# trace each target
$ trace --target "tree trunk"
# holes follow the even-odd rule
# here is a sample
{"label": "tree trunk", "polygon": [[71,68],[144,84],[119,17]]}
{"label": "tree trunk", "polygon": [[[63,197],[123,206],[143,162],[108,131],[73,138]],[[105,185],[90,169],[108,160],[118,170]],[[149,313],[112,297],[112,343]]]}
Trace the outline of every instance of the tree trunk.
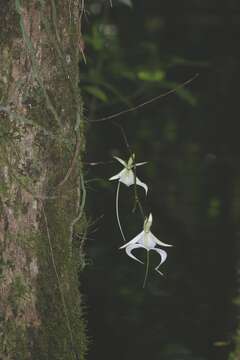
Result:
{"label": "tree trunk", "polygon": [[84,127],[79,86],[79,60],[83,54],[81,48],[81,19],[83,11],[79,0],[0,0],[0,194],[0,360],[84,359],[86,348],[85,324],[82,315],[82,303],[79,291],[79,271],[84,267],[83,243],[86,226],[84,212],[85,190],[82,171],[81,159],[84,149]]}

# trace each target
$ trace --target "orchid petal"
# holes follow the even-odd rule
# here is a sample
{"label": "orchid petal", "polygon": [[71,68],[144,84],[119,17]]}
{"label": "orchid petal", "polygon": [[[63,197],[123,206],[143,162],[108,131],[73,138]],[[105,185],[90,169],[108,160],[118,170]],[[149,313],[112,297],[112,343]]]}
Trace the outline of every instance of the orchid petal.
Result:
{"label": "orchid petal", "polygon": [[146,248],[140,244],[132,244],[126,247],[126,252],[128,256],[137,261],[141,263],[142,264],[144,263],[132,254],[132,250],[139,248]]}
{"label": "orchid petal", "polygon": [[158,252],[161,258],[161,260],[158,266],[156,267],[155,268],[155,269],[159,274],[164,275],[157,269],[166,261],[167,255],[166,251],[165,251],[161,249],[155,248],[154,251]]}
{"label": "orchid petal", "polygon": [[139,178],[136,178],[136,184],[144,188],[146,193],[146,196],[148,191],[148,186],[144,183],[139,180]]}
{"label": "orchid petal", "polygon": [[[127,243],[120,247],[120,249],[126,248],[127,247],[133,244],[135,244],[141,240],[141,239],[144,235],[144,231],[143,231],[140,233],[135,237]],[[142,244],[141,246],[143,246]]]}
{"label": "orchid petal", "polygon": [[115,175],[108,179],[110,180],[110,181],[119,179],[120,178],[120,174],[116,174],[118,175]]}
{"label": "orchid petal", "polygon": [[150,232],[149,235],[154,242],[160,246],[171,247],[174,245],[168,244],[167,244],[163,242],[158,239]]}
{"label": "orchid petal", "polygon": [[136,163],[135,166],[139,166],[149,163],[147,162],[139,162],[141,163]]}
{"label": "orchid petal", "polygon": [[162,276],[163,276],[165,275],[156,268],[155,269],[159,275],[160,274]]}
{"label": "orchid petal", "polygon": [[122,170],[122,171],[108,179],[111,181],[112,180],[116,180],[120,179],[123,174],[123,172],[126,170]]}
{"label": "orchid petal", "polygon": [[113,156],[116,160],[120,162],[124,167],[127,167],[127,163],[123,160],[120,158],[116,156]]}
{"label": "orchid petal", "polygon": [[167,252],[164,250],[158,248],[154,248],[154,252],[155,251],[160,255],[161,259],[161,260],[158,266],[157,267],[157,268],[165,262],[167,258]]}

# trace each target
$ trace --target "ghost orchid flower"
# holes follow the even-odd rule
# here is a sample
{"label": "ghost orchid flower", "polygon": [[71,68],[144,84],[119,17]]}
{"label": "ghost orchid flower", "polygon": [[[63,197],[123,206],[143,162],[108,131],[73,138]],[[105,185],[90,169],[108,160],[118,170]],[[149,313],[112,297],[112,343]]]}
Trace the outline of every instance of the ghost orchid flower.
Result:
{"label": "ghost orchid flower", "polygon": [[121,233],[122,237],[126,243],[126,239],[123,232],[120,221],[119,214],[119,195],[120,183],[122,183],[129,187],[130,186],[135,184],[140,186],[143,187],[147,195],[148,190],[148,186],[137,178],[134,171],[133,170],[135,167],[140,166],[146,164],[146,162],[137,163],[133,162],[135,161],[135,154],[132,154],[127,162],[118,157],[115,156],[113,157],[125,167],[117,174],[113,176],[109,179],[110,181],[114,180],[118,180],[118,184],[116,196],[116,214],[118,223]]}
{"label": "ghost orchid flower", "polygon": [[167,255],[166,251],[163,250],[156,246],[169,247],[173,246],[163,242],[158,239],[152,234],[150,230],[152,223],[152,214],[150,214],[148,218],[144,221],[143,231],[135,237],[132,240],[120,247],[120,249],[125,249],[128,256],[139,262],[143,264],[143,262],[137,258],[131,253],[135,249],[142,248],[146,250],[147,250],[147,265],[144,283],[144,287],[146,281],[149,265],[149,251],[152,250],[156,252],[160,255],[161,259],[160,262],[155,269],[159,274],[164,275],[159,271],[159,267],[166,261]]}
{"label": "ghost orchid flower", "polygon": [[143,187],[147,195],[148,189],[148,188],[146,184],[139,180],[140,179],[135,176],[133,169],[138,166],[140,166],[146,164],[146,162],[137,163],[135,164],[134,162],[135,158],[135,154],[132,154],[127,162],[118,157],[114,156],[115,159],[121,163],[124,167],[124,169],[122,170],[117,174],[111,177],[109,180],[117,180],[120,182],[124,183],[128,187],[135,184],[140,186]]}

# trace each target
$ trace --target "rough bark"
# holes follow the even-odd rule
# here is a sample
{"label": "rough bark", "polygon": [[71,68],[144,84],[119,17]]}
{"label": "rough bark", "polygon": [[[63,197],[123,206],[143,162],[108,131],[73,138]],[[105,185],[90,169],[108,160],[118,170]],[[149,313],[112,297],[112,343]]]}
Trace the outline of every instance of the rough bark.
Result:
{"label": "rough bark", "polygon": [[82,12],[80,0],[0,0],[0,194],[0,360],[84,359],[86,349],[85,325],[82,315],[82,303],[79,291],[79,271],[84,265],[84,258],[82,250],[86,221],[83,213],[85,193],[81,162],[84,145],[82,105],[79,89],[79,77],[78,73],[81,48],[77,45],[81,43],[81,18]]}

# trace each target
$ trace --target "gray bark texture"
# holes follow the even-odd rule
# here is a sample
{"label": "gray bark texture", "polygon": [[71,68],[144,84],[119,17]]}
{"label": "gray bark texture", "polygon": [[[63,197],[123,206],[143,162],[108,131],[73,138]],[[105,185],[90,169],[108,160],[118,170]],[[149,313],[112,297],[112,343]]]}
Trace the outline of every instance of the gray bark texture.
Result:
{"label": "gray bark texture", "polygon": [[79,63],[84,57],[82,48],[81,25],[84,3],[79,0],[0,0],[0,253],[0,360],[69,360],[84,359],[87,347],[87,343],[82,301],[79,289],[79,274],[84,266],[83,246],[86,229],[86,221],[84,213],[85,193],[82,164],[81,160],[84,152],[84,133],[83,108],[79,87]]}

